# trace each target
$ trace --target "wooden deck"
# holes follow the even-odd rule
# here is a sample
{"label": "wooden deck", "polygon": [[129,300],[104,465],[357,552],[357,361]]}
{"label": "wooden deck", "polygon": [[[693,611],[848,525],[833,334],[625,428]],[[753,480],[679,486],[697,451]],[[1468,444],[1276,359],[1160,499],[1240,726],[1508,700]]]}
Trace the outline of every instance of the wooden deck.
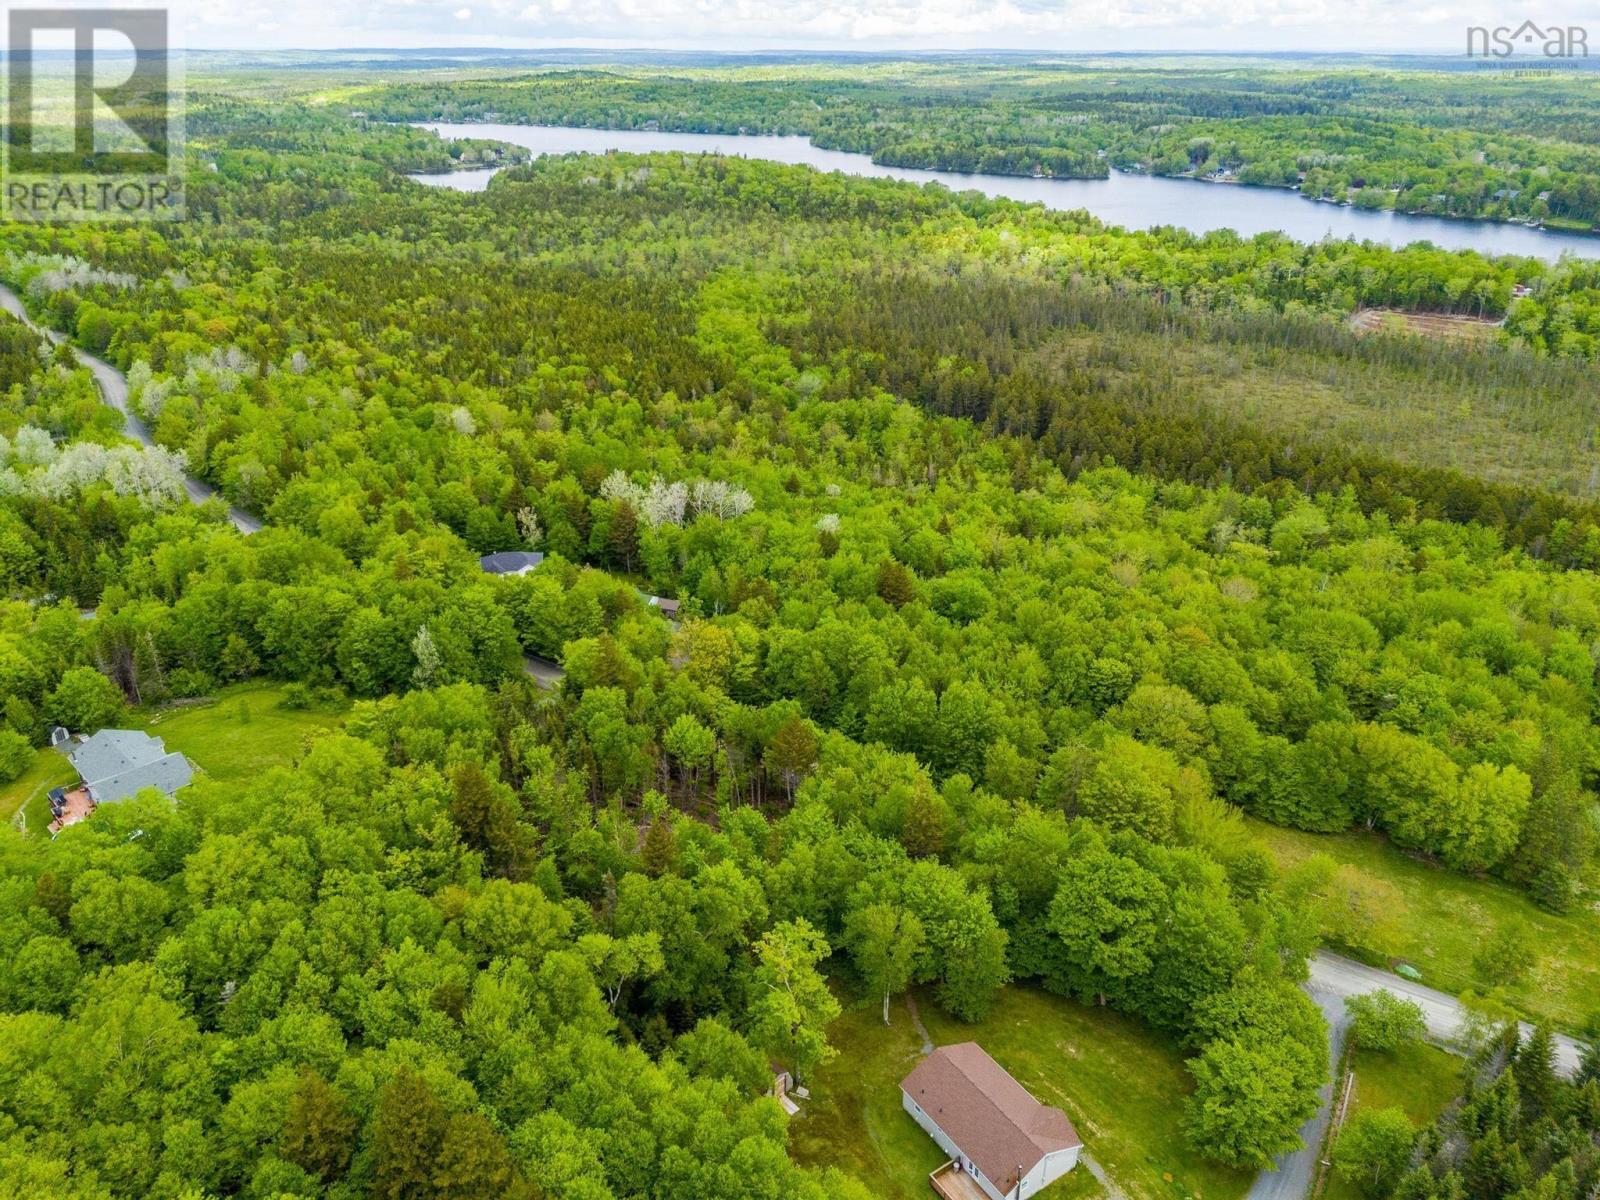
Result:
{"label": "wooden deck", "polygon": [[935,1192],[946,1200],[991,1200],[987,1194],[969,1174],[956,1170],[955,1163],[951,1160],[930,1174],[930,1182]]}
{"label": "wooden deck", "polygon": [[86,819],[95,809],[95,803],[90,797],[86,787],[79,785],[65,792],[62,812],[49,823],[49,831],[52,836],[64,828]]}

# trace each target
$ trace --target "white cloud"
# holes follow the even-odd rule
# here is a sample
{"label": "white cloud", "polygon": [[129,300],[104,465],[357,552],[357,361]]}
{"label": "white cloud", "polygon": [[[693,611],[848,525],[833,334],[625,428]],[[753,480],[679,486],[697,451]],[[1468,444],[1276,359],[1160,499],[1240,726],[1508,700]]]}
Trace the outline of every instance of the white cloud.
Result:
{"label": "white cloud", "polygon": [[[791,47],[846,50],[998,48],[1075,51],[1126,50],[1322,50],[1461,49],[1467,25],[1503,21],[1486,0],[1438,1],[1407,7],[1388,0],[1047,0],[584,0],[476,0],[472,8],[420,0],[191,0],[191,46],[259,47],[270,22],[275,46],[568,46],[698,48],[729,50]],[[1557,10],[1540,12],[1544,19],[1583,22],[1585,13]]]}

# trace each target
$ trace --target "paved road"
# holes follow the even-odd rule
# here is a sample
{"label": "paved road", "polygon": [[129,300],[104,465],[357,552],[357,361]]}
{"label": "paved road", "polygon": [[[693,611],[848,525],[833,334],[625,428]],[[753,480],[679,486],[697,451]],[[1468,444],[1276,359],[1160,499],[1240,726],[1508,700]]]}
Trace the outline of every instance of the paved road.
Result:
{"label": "paved road", "polygon": [[[1330,1062],[1338,1063],[1349,1027],[1343,1003],[1346,998],[1383,989],[1415,1002],[1422,1009],[1429,1039],[1454,1050],[1464,1022],[1464,1011],[1457,998],[1385,971],[1324,951],[1314,955],[1305,989],[1322,1010],[1329,1025]],[[1317,1157],[1330,1117],[1334,1084],[1331,1080],[1322,1090],[1319,1111],[1301,1130],[1303,1149],[1277,1157],[1274,1168],[1258,1174],[1245,1200],[1304,1200],[1313,1182]],[[1575,1073],[1583,1050],[1577,1040],[1558,1034],[1555,1040],[1556,1070],[1565,1076]],[[1532,1028],[1522,1025],[1525,1036]]]}
{"label": "paved road", "polygon": [[[123,416],[125,435],[144,446],[153,446],[154,442],[147,427],[129,408],[126,378],[110,364],[74,346],[72,351],[79,361],[91,371],[106,404]],[[20,319],[54,343],[60,344],[64,339],[56,331],[41,327],[32,320],[18,296],[8,288],[0,284],[0,307]],[[184,487],[192,502],[203,505],[217,494],[209,484],[192,476],[185,476]],[[260,530],[263,524],[257,517],[233,506],[229,506],[228,515],[230,521],[241,533],[250,534]]]}
{"label": "paved road", "polygon": [[[1361,994],[1382,988],[1417,1003],[1424,1013],[1429,1039],[1451,1048],[1461,1033],[1464,1015],[1460,1002],[1453,996],[1405,979],[1386,971],[1322,951],[1311,962],[1311,985],[1325,988],[1344,996]],[[1575,1073],[1580,1063],[1583,1047],[1577,1040],[1558,1034],[1555,1039],[1555,1063],[1558,1073],[1569,1076]],[[1524,1022],[1522,1029],[1524,1036],[1532,1032],[1531,1027]]]}
{"label": "paved road", "polygon": [[[1317,1158],[1330,1120],[1334,1083],[1331,1079],[1320,1090],[1319,1110],[1300,1130],[1302,1149],[1278,1156],[1274,1161],[1274,1167],[1259,1173],[1246,1196],[1246,1200],[1303,1200],[1309,1194],[1314,1177]],[[1324,956],[1319,954],[1312,962],[1311,978],[1304,987],[1323,1012],[1328,1024],[1330,1062],[1337,1064],[1342,1053],[1348,1028],[1348,1020],[1344,1008],[1345,996],[1353,993],[1342,990],[1340,979],[1319,979],[1319,967]]]}
{"label": "paved road", "polygon": [[525,671],[544,689],[556,689],[565,675],[564,667],[552,660],[531,654],[524,654]]}

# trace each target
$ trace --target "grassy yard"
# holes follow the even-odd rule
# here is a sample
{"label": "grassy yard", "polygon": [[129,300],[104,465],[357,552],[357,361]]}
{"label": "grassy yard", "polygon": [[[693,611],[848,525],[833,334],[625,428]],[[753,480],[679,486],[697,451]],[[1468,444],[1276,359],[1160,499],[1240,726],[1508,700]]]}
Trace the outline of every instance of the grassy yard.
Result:
{"label": "grassy yard", "polygon": [[[1419,1130],[1429,1126],[1461,1091],[1463,1060],[1427,1043],[1417,1043],[1390,1055],[1359,1049],[1353,1053],[1350,1066],[1357,1078],[1347,1118],[1364,1108],[1400,1107]],[[1362,1200],[1363,1192],[1353,1183],[1330,1172],[1322,1200]]]}
{"label": "grassy yard", "polygon": [[[1182,1099],[1191,1086],[1177,1045],[1135,1020],[1023,986],[1005,989],[991,1015],[979,1025],[965,1025],[944,1016],[927,996],[919,1008],[935,1044],[976,1041],[1042,1101],[1064,1109],[1072,1119],[1087,1148],[1131,1200],[1232,1200],[1244,1194],[1252,1176],[1201,1163],[1179,1130]],[[900,1107],[899,1081],[920,1058],[920,1041],[903,1003],[893,1006],[892,1024],[885,1029],[875,1008],[846,1013],[829,1032],[840,1055],[812,1081],[813,1096],[790,1126],[791,1153],[801,1162],[839,1166],[863,1181],[883,1200],[921,1200],[930,1194],[926,1175],[945,1160],[937,1147]],[[1041,1194],[1057,1200],[1103,1195],[1099,1186],[1082,1165]]]}
{"label": "grassy yard", "polygon": [[1479,985],[1471,962],[1488,934],[1505,923],[1522,921],[1528,928],[1540,959],[1525,980],[1507,990],[1508,998],[1530,1016],[1547,1018],[1571,1029],[1600,1007],[1600,925],[1593,913],[1580,910],[1560,917],[1537,908],[1523,893],[1493,880],[1463,876],[1406,854],[1380,836],[1367,834],[1321,835],[1289,830],[1252,820],[1250,824],[1282,867],[1290,867],[1319,852],[1352,869],[1382,890],[1382,919],[1369,925],[1360,943],[1349,948],[1375,960],[1411,962],[1422,971],[1426,984],[1454,994]]}
{"label": "grassy yard", "polygon": [[33,763],[21,777],[0,787],[0,816],[7,820],[16,820],[30,830],[46,828],[50,819],[47,794],[54,787],[76,781],[76,773],[60,754],[52,750],[40,750],[35,755]]}
{"label": "grassy yard", "polygon": [[217,691],[214,703],[161,710],[136,716],[132,726],[163,738],[169,749],[181,751],[205,774],[223,781],[247,780],[272,767],[291,764],[299,758],[308,736],[341,726],[348,710],[345,705],[291,709],[283,707],[284,687],[275,684],[249,683]]}
{"label": "grassy yard", "polygon": [[1429,1044],[1420,1041],[1391,1054],[1359,1049],[1353,1053],[1350,1066],[1357,1078],[1350,1112],[1365,1108],[1400,1107],[1418,1128],[1432,1123],[1461,1090],[1465,1059]]}
{"label": "grassy yard", "polygon": [[[308,736],[341,725],[347,710],[344,705],[292,710],[282,706],[284,687],[275,684],[254,682],[221,689],[208,701],[176,707],[134,710],[123,723],[124,728],[142,729],[163,739],[168,749],[184,753],[201,773],[223,781],[247,780],[274,766],[292,764],[299,756]],[[76,775],[62,755],[52,749],[41,749],[29,770],[19,779],[0,788],[0,818],[13,819],[20,810],[28,832],[45,830],[50,820],[47,793],[53,786],[76,781]]]}

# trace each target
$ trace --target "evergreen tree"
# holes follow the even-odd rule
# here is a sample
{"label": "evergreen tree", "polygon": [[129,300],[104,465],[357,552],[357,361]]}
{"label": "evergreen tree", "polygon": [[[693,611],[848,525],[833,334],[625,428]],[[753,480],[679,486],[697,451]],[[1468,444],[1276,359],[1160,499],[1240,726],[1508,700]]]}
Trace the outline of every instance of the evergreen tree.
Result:
{"label": "evergreen tree", "polygon": [[424,1078],[403,1067],[379,1093],[372,1134],[373,1179],[371,1193],[375,1200],[434,1200],[436,1193],[435,1174],[440,1164],[440,1152],[449,1123],[445,1111]]}
{"label": "evergreen tree", "polygon": [[1512,1073],[1516,1081],[1525,1120],[1534,1121],[1549,1113],[1556,1082],[1554,1071],[1554,1049],[1552,1033],[1547,1023],[1541,1021],[1518,1049],[1512,1064]]}
{"label": "evergreen tree", "polygon": [[491,780],[479,763],[469,761],[459,765],[453,773],[450,813],[464,843],[483,855],[486,866],[496,873],[509,874],[519,864],[522,838],[512,802]]}
{"label": "evergreen tree", "polygon": [[433,1175],[434,1200],[508,1200],[527,1193],[526,1186],[516,1179],[513,1164],[502,1137],[481,1113],[465,1112],[451,1117],[445,1126]]}
{"label": "evergreen tree", "polygon": [[328,1084],[319,1073],[308,1069],[302,1072],[299,1084],[292,1096],[282,1135],[281,1145],[285,1157],[309,1173],[330,1182],[344,1172],[353,1151],[358,1122],[341,1094]]}

